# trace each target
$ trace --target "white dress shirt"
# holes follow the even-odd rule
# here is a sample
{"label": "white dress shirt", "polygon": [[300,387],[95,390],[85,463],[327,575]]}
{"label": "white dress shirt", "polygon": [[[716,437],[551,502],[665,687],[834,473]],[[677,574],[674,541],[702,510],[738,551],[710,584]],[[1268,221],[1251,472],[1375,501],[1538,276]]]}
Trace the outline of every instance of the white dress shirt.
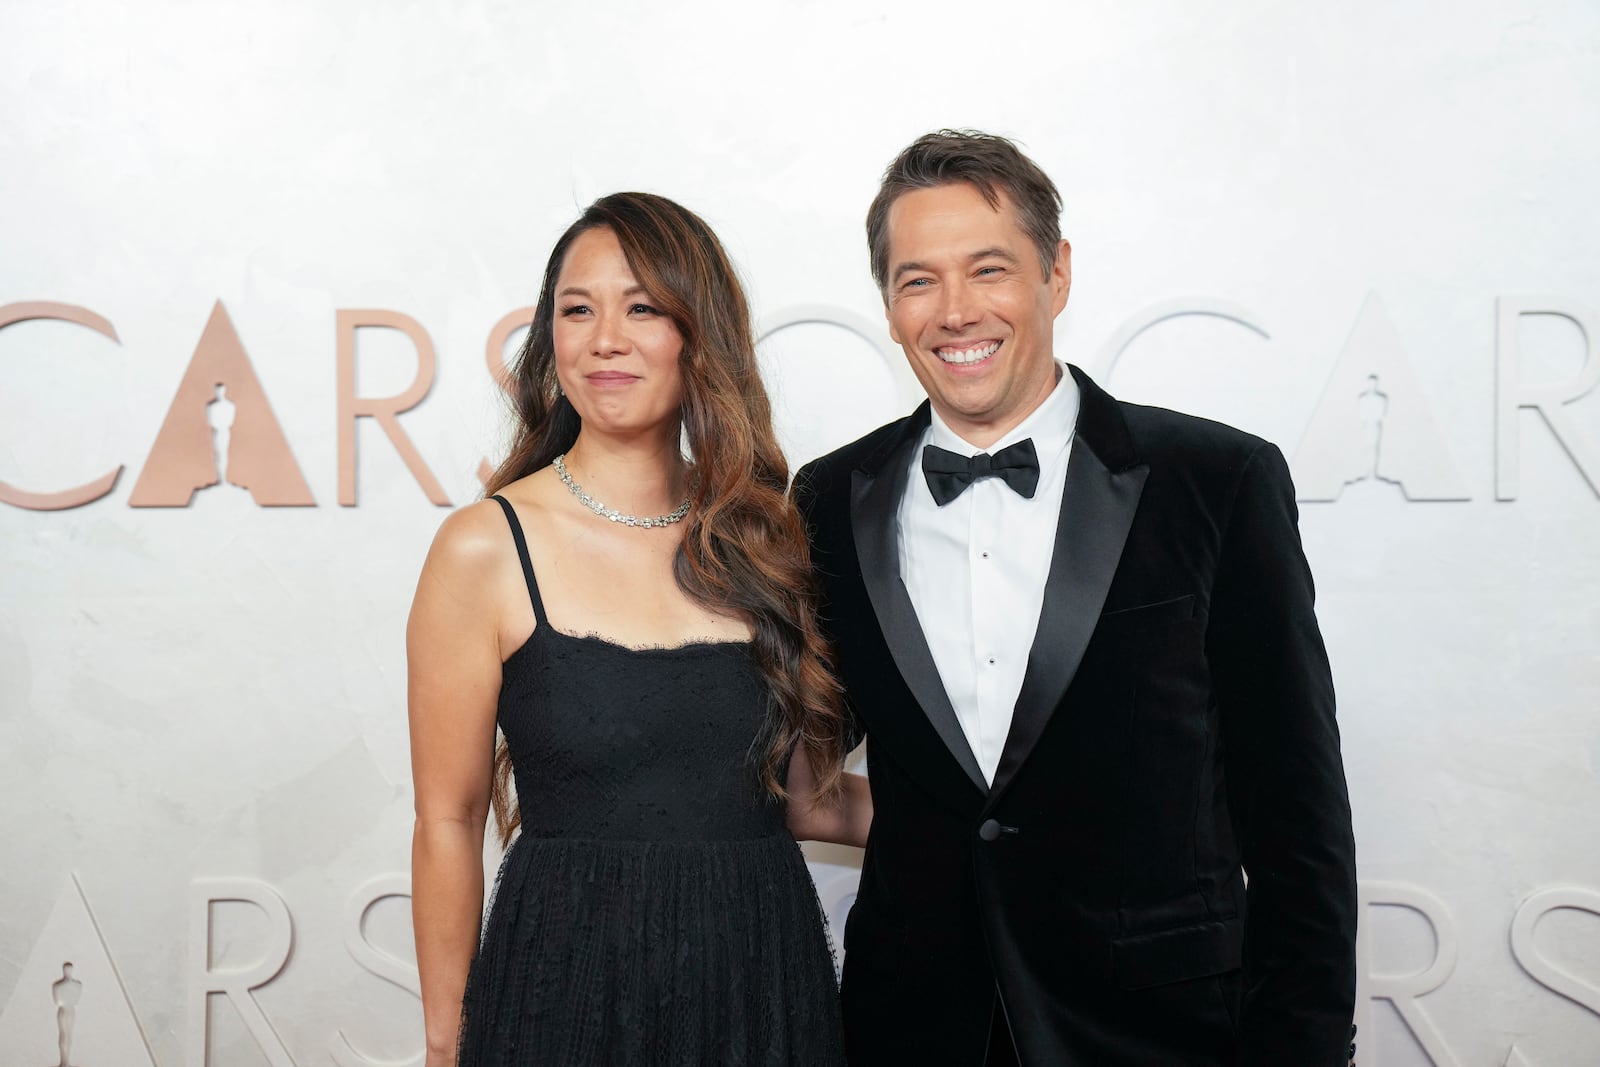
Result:
{"label": "white dress shirt", "polygon": [[[933,411],[931,424],[913,451],[909,481],[898,511],[898,549],[901,574],[940,676],[968,742],[987,781],[992,783],[1011,722],[1038,624],[1063,495],[1069,453],[1079,406],[1079,390],[1070,373],[1062,366],[1054,391],[1022,423],[985,449],[964,441]],[[979,479],[942,508],[934,502],[921,468],[922,450],[928,443],[965,456],[997,452],[1028,437],[1033,440],[1041,468],[1035,496],[1025,499],[998,477]]]}

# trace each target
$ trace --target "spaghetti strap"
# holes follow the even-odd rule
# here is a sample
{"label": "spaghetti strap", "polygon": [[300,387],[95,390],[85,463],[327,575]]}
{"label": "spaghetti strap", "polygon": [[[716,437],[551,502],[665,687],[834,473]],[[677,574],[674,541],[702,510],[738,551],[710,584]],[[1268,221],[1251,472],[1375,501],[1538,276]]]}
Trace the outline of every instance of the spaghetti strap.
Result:
{"label": "spaghetti strap", "polygon": [[502,496],[496,494],[490,498],[499,503],[505,513],[512,532],[522,567],[537,625],[542,628],[547,625],[544,609],[522,527],[511,504]]}

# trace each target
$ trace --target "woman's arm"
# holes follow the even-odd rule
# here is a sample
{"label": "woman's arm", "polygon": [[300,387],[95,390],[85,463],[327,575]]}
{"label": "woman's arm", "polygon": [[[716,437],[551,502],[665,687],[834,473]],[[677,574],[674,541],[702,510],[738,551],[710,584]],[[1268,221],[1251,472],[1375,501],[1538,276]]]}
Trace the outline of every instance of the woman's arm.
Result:
{"label": "woman's arm", "polygon": [[865,847],[873,816],[872,799],[867,777],[847,772],[843,777],[843,794],[837,805],[820,800],[816,794],[816,782],[804,749],[797,748],[791,760],[786,788],[789,794],[787,823],[796,840],[811,840]]}
{"label": "woman's arm", "polygon": [[488,812],[501,666],[495,604],[483,591],[496,588],[498,548],[482,508],[459,511],[443,524],[422,570],[407,629],[410,740],[416,814],[412,854],[412,911],[424,1013],[428,1067],[455,1065],[463,991],[479,933],[483,900],[483,836]]}

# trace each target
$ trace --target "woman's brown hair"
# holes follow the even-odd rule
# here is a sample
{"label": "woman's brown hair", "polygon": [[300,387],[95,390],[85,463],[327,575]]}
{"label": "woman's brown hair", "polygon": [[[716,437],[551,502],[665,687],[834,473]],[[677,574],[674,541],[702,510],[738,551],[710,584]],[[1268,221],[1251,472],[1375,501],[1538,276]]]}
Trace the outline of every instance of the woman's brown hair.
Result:
{"label": "woman's brown hair", "polygon": [[[804,524],[786,495],[788,470],[772,427],[770,404],[758,371],[747,300],[722,244],[698,216],[672,201],[652,194],[623,192],[599,199],[557,241],[546,268],[534,317],[510,375],[517,426],[509,455],[487,482],[488,495],[544,467],[575,443],[581,417],[558,388],[552,338],[556,285],[566,254],[579,234],[602,227],[614,233],[638,282],[681,332],[682,419],[693,467],[690,511],[674,562],[675,580],[688,596],[714,610],[746,617],[753,623],[753,650],[771,697],[766,725],[756,742],[761,780],[770,793],[781,798],[788,757],[798,746],[808,756],[822,799],[838,797],[848,729],[840,693],[815,616],[816,601]],[[495,754],[492,799],[501,844],[507,844],[521,821],[515,806],[509,749],[501,737]]]}

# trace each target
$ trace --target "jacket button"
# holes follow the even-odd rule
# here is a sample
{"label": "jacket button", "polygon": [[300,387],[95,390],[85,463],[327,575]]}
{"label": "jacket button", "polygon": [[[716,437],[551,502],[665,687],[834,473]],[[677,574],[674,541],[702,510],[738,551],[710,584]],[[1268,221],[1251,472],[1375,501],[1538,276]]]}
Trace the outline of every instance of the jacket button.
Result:
{"label": "jacket button", "polygon": [[978,830],[978,837],[985,842],[992,842],[998,839],[1001,833],[1001,825],[993,818],[983,821]]}

